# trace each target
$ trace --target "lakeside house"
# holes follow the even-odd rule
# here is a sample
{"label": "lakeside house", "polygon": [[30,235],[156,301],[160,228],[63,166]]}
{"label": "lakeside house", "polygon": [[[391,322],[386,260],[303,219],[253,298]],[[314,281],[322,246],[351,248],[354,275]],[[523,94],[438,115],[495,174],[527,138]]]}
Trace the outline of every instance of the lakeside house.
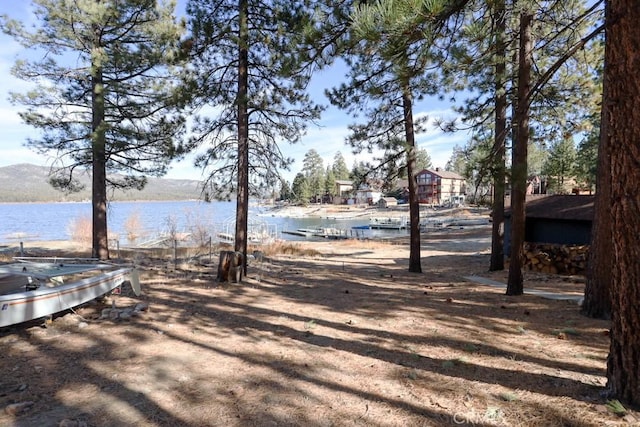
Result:
{"label": "lakeside house", "polygon": [[380,199],[382,195],[381,191],[376,190],[371,188],[361,188],[356,191],[355,198],[355,203],[359,205],[372,205]]}
{"label": "lakeside house", "polygon": [[335,188],[336,194],[342,197],[346,196],[350,193],[353,188],[353,184],[352,181],[348,180],[336,180],[335,183]]}
{"label": "lakeside house", "polygon": [[439,167],[433,170],[429,169],[425,169],[416,174],[417,192],[420,203],[439,205],[457,203],[464,201],[465,189],[465,179],[457,173],[449,171],[442,171]]}

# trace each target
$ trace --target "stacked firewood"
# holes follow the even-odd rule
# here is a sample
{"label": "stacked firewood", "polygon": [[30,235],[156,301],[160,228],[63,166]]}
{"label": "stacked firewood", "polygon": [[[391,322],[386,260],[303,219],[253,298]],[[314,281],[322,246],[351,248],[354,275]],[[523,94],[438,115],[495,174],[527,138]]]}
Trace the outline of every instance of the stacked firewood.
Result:
{"label": "stacked firewood", "polygon": [[550,274],[584,274],[587,264],[589,245],[563,245],[553,244],[525,243],[524,248],[524,268],[530,270]]}

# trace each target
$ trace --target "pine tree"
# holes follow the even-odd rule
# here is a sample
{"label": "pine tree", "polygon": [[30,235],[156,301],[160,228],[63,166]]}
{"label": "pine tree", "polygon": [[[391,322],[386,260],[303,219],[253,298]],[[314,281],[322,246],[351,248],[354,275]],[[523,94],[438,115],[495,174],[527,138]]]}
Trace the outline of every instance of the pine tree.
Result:
{"label": "pine tree", "polygon": [[547,177],[549,187],[555,194],[563,194],[568,193],[564,185],[575,176],[576,164],[576,152],[575,145],[572,139],[566,139],[551,145],[548,157],[543,167],[542,173]]}
{"label": "pine tree", "polygon": [[324,182],[324,193],[330,196],[336,196],[336,181],[335,176],[331,167],[327,165]]}
{"label": "pine tree", "polygon": [[415,134],[421,131],[427,117],[413,120],[413,103],[425,93],[433,92],[433,81],[426,75],[426,67],[431,65],[431,44],[423,39],[423,34],[437,33],[434,28],[440,26],[450,12],[440,2],[424,3],[381,1],[373,4],[360,4],[354,13],[353,39],[358,41],[345,60],[350,67],[349,82],[327,92],[333,104],[348,111],[355,116],[363,116],[368,120],[364,123],[350,125],[351,133],[347,142],[358,152],[378,149],[384,151],[381,168],[402,157],[406,158],[406,168],[409,179],[410,243],[409,272],[422,272],[420,255],[419,206],[415,179],[416,157]]}
{"label": "pine tree", "polygon": [[[611,266],[615,262],[613,246],[613,232],[611,226],[613,222],[611,207],[611,184],[612,180],[611,171],[610,138],[608,138],[606,128],[602,127],[598,135],[599,143],[597,147],[598,154],[597,159],[596,198],[594,204],[594,216],[592,222],[591,238],[587,264],[587,269],[584,296],[581,312],[587,316],[597,318],[610,319],[612,310],[611,291]],[[603,118],[606,111],[604,108],[602,112]],[[603,119],[602,124],[606,125],[607,121]]]}
{"label": "pine tree", "polygon": [[293,196],[293,194],[289,184],[285,179],[281,179],[280,182],[280,186],[279,199],[284,201],[288,201],[292,200]]}
{"label": "pine tree", "polygon": [[532,32],[533,26],[533,11],[525,6],[520,13],[520,22],[517,101],[514,131],[514,142],[512,151],[511,182],[511,254],[506,295],[520,295],[524,293],[522,270],[523,269],[525,224],[525,202],[527,171],[527,150],[530,136],[529,119],[530,110],[529,99],[531,92],[531,75],[533,48]]}
{"label": "pine tree", "polygon": [[[132,0],[74,1],[34,0],[36,27],[31,29],[15,21],[2,20],[2,29],[36,54],[16,63],[13,72],[17,77],[38,83],[31,92],[13,95],[13,102],[27,107],[20,114],[24,121],[42,132],[42,137],[27,140],[27,145],[38,151],[50,152],[57,156],[51,182],[55,186],[71,192],[79,189],[76,177],[79,171],[88,170],[92,173],[93,240],[92,255],[101,259],[109,258],[107,234],[107,186],[142,189],[146,182],[146,176],[160,176],[166,173],[170,160],[176,156],[184,120],[176,111],[179,99],[174,92],[175,76],[171,67],[179,57],[179,40],[182,30],[173,17],[174,4],[165,3],[156,6],[156,0]],[[115,173],[125,177],[117,181]]]}
{"label": "pine tree", "polygon": [[[533,55],[536,66],[532,71],[529,125],[531,129],[527,163],[529,173],[539,174],[544,160],[544,143],[552,143],[582,132],[589,124],[589,116],[598,109],[598,82],[595,71],[602,55],[599,42],[590,43],[602,29],[596,25],[599,16],[598,1],[587,10],[582,2],[572,0],[568,3],[546,2],[533,3],[524,0],[516,2],[492,1],[469,8],[464,24],[447,50],[447,64],[442,67],[444,88],[455,91],[475,88],[458,110],[466,127],[471,126],[473,134],[465,150],[470,151],[476,148],[477,140],[486,140],[490,133],[494,142],[485,159],[476,158],[477,164],[472,169],[493,176],[494,196],[492,211],[493,225],[490,270],[503,269],[502,220],[504,206],[505,158],[508,137],[516,138],[510,131],[509,122],[514,123],[516,78],[517,67],[515,48],[518,39],[517,14],[524,7],[530,7],[534,13],[535,24],[531,35],[537,41]],[[454,129],[459,126],[452,122],[444,127]]]}
{"label": "pine tree", "polygon": [[[602,27],[598,27],[583,38],[578,38],[579,32],[574,29],[592,30],[593,18],[585,19],[597,11],[596,4],[576,18],[565,5],[536,10],[526,2],[520,13],[520,36],[516,113],[514,122],[511,179],[512,186],[511,193],[511,257],[506,295],[519,295],[523,293],[523,249],[525,226],[525,196],[528,164],[527,151],[530,140],[538,139],[557,140],[567,138],[582,129],[582,124],[592,113],[598,93],[590,64],[573,60],[577,52],[602,31]],[[544,43],[535,53],[532,38],[541,37],[536,32],[547,27],[532,25],[537,16],[537,21],[550,20],[559,24],[560,30],[547,37],[555,42]],[[555,106],[560,102],[566,106],[559,118],[553,118],[551,114],[544,114],[549,110],[548,106]],[[534,58],[536,65],[547,71],[538,76],[532,77],[532,66]],[[580,73],[579,65],[585,65],[584,72]],[[532,116],[537,118],[535,122],[530,121]],[[575,79],[580,74],[583,79]]]}
{"label": "pine tree", "polygon": [[588,189],[590,193],[595,189],[597,174],[597,168],[598,148],[600,129],[598,120],[593,128],[578,144],[576,155],[576,164],[575,173],[578,186],[582,189]]}
{"label": "pine tree", "polygon": [[349,170],[342,154],[339,150],[334,156],[334,160],[332,165],[332,169],[334,176],[336,180],[349,180]]}
{"label": "pine tree", "polygon": [[294,179],[292,185],[292,189],[293,199],[296,203],[305,205],[309,203],[311,193],[309,189],[309,185],[307,179],[303,173],[298,173]]}
{"label": "pine tree", "polygon": [[[493,157],[490,153],[495,146],[491,135],[486,139],[482,139],[483,135],[476,133],[468,144],[464,147],[455,146],[452,152],[452,155],[446,166],[446,170],[454,171],[465,178],[467,186],[467,197],[471,200],[478,202],[483,202],[490,194],[492,185],[495,179],[495,172],[492,173],[492,168],[496,166],[493,162]],[[495,215],[495,208],[491,213]],[[504,208],[499,212],[503,213]],[[496,220],[492,216],[492,221]],[[495,241],[494,237],[491,241]],[[499,251],[503,251],[500,247]]]}
{"label": "pine tree", "polygon": [[367,178],[370,173],[373,167],[367,163],[363,161],[355,161],[349,174],[349,178],[352,182],[354,190],[360,189],[367,185]]}
{"label": "pine tree", "polygon": [[323,159],[315,149],[310,149],[305,155],[303,161],[303,172],[306,178],[311,196],[316,203],[321,196],[325,188],[324,182],[325,174],[323,163]]}
{"label": "pine tree", "polygon": [[306,9],[304,4],[279,0],[268,2],[253,0],[188,0],[187,11],[190,16],[192,67],[186,80],[194,106],[210,106],[210,110],[201,110],[194,124],[193,135],[188,148],[203,147],[206,151],[196,159],[196,165],[207,172],[206,186],[209,198],[224,199],[236,194],[236,217],[235,250],[246,255],[247,247],[248,204],[250,194],[258,195],[262,187],[266,187],[279,180],[279,170],[288,168],[293,160],[283,154],[278,144],[282,141],[296,143],[303,134],[308,121],[318,119],[321,109],[311,101],[305,90],[310,78],[310,50],[303,45],[305,31],[310,25],[311,10]]}
{"label": "pine tree", "polygon": [[431,169],[433,166],[430,155],[427,150],[422,148],[416,150],[416,165],[415,169],[416,173],[418,173],[423,170],[427,169]]}
{"label": "pine tree", "polygon": [[[604,86],[602,125],[602,143],[606,148],[605,153],[610,155],[610,168],[601,172],[610,176],[609,190],[603,192],[609,205],[603,203],[597,206],[611,211],[610,216],[599,217],[595,227],[610,227],[613,250],[613,262],[608,266],[611,276],[612,319],[610,337],[610,352],[607,361],[607,386],[611,394],[621,401],[640,406],[640,287],[640,263],[637,258],[640,251],[640,193],[638,189],[640,182],[640,130],[638,126],[640,119],[640,85],[635,77],[640,73],[640,64],[637,60],[640,56],[640,8],[635,0],[609,1],[606,6],[606,27]],[[600,197],[600,190],[595,197]]]}

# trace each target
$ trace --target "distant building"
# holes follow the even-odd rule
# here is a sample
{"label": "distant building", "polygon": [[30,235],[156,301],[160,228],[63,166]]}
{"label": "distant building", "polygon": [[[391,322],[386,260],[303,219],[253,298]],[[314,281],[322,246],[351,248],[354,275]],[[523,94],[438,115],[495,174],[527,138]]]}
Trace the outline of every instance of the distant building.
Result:
{"label": "distant building", "polygon": [[377,204],[379,208],[386,208],[393,207],[398,205],[398,202],[396,198],[392,197],[382,197],[378,200]]}
{"label": "distant building", "polygon": [[416,175],[418,200],[422,203],[440,205],[458,203],[464,199],[465,191],[465,179],[457,173],[448,171],[443,171],[438,168],[434,170],[428,169],[423,170]]}
{"label": "distant building", "polygon": [[334,196],[328,196],[327,203],[332,203],[337,205],[342,204],[347,204],[348,200],[351,196],[353,191],[353,185],[352,181],[348,180],[336,180],[334,190]]}
{"label": "distant building", "polygon": [[356,191],[355,204],[361,204],[372,205],[378,201],[381,198],[382,192],[367,188],[363,188]]}
{"label": "distant building", "polygon": [[335,184],[336,195],[343,196],[347,196],[349,192],[353,189],[353,185],[352,181],[348,180],[337,180],[336,179]]}

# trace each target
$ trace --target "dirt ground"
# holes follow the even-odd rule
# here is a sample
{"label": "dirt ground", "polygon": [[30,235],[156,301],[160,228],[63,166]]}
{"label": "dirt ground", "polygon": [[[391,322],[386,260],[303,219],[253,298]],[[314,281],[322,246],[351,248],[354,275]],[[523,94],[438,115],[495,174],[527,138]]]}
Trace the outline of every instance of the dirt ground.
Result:
{"label": "dirt ground", "polygon": [[[313,426],[571,426],[640,425],[640,414],[629,409],[623,417],[614,414],[603,397],[609,322],[582,317],[576,302],[547,299],[535,296],[506,297],[503,290],[462,279],[472,274],[504,282],[505,272],[488,274],[489,228],[432,233],[422,237],[422,274],[408,273],[408,242],[328,241],[298,244],[284,253],[270,253],[262,260],[251,259],[248,275],[241,284],[216,283],[217,257],[191,257],[174,264],[171,259],[137,253],[135,260],[141,271],[143,294],[138,298],[126,290],[105,303],[92,303],[57,317],[50,323],[34,322],[1,329],[0,426]],[[528,276],[524,287],[580,295],[584,286],[580,277]],[[128,320],[98,319],[105,307],[132,307],[141,302],[148,303],[149,310]]]}

